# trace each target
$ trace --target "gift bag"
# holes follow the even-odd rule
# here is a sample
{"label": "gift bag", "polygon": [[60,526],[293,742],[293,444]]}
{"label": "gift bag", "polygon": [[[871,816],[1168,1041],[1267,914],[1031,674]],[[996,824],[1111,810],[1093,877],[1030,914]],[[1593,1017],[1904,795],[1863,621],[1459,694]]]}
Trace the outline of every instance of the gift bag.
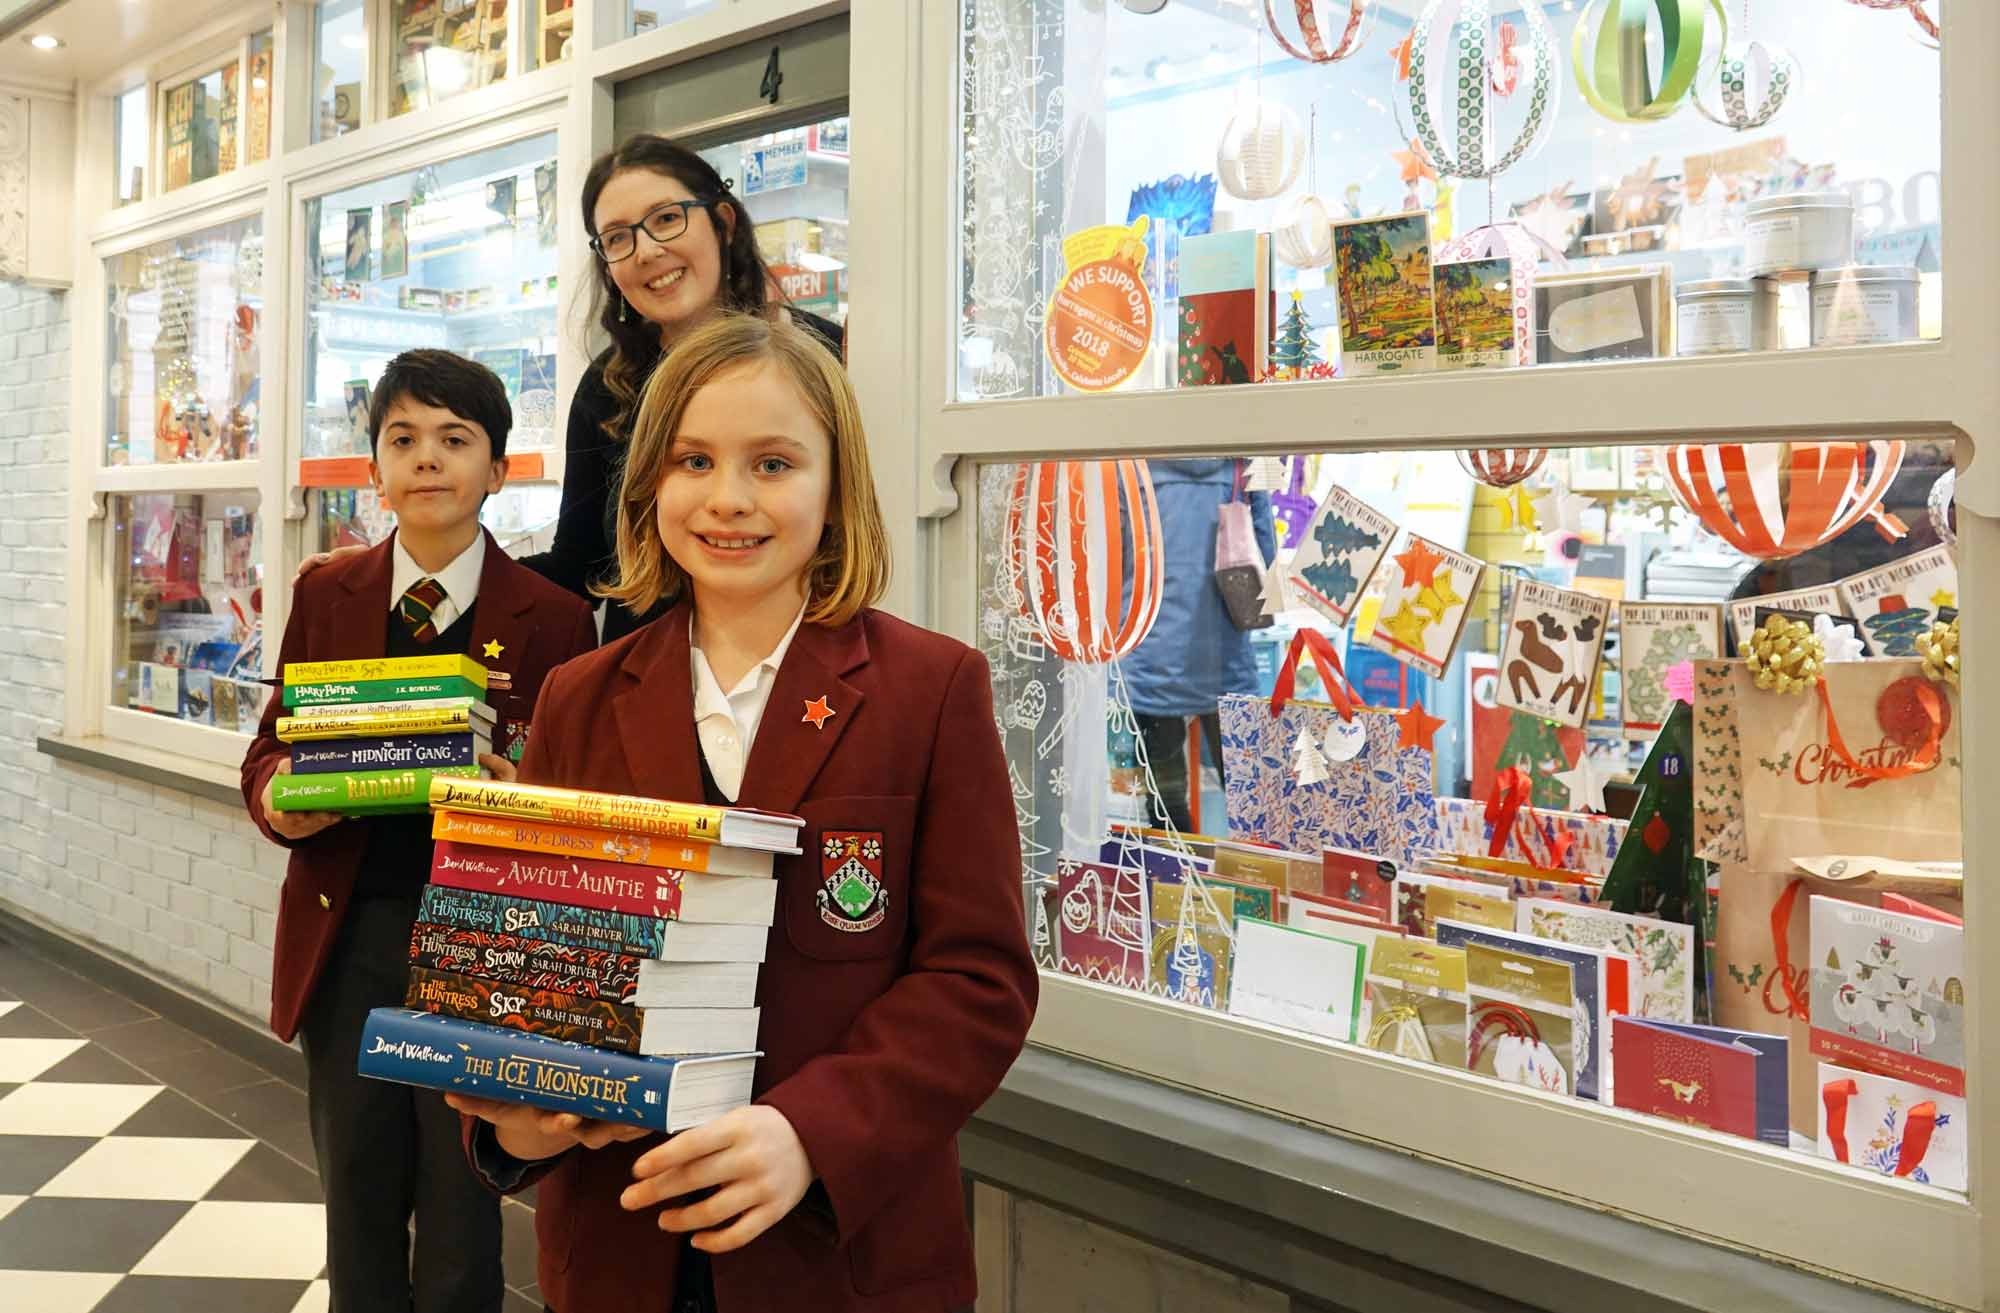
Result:
{"label": "gift bag", "polygon": [[1743,783],[1741,738],[1735,694],[1735,661],[1715,660],[1694,662],[1694,751],[1695,837],[1697,856],[1723,864],[1747,862],[1743,822]]}
{"label": "gift bag", "polygon": [[1834,854],[1881,857],[1904,862],[1951,862],[1961,859],[1960,736],[1955,693],[1924,678],[1919,659],[1881,659],[1828,664],[1814,689],[1800,695],[1759,689],[1746,663],[1736,663],[1732,689],[1740,728],[1745,857],[1754,870],[1788,871],[1796,858]]}
{"label": "gift bag", "polygon": [[1251,505],[1244,497],[1243,463],[1239,462],[1233,498],[1219,507],[1214,570],[1215,583],[1231,622],[1239,631],[1252,631],[1270,627],[1275,622],[1265,605],[1264,585],[1267,568],[1255,539]]}
{"label": "gift bag", "polygon": [[[1405,866],[1439,844],[1430,750],[1402,746],[1396,712],[1363,706],[1344,678],[1337,653],[1323,634],[1303,629],[1293,636],[1272,696],[1224,695],[1219,704],[1227,782],[1227,813],[1232,835],[1251,837],[1295,852],[1316,853],[1329,846],[1371,853]],[[1292,696],[1300,657],[1309,650],[1332,700],[1326,703],[1297,701]],[[1321,766],[1301,782],[1299,743],[1303,734]]]}

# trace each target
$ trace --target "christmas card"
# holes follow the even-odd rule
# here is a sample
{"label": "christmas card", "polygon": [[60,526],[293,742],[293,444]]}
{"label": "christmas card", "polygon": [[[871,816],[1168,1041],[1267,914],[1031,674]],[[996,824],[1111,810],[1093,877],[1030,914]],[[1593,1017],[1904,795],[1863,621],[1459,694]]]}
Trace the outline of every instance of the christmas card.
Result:
{"label": "christmas card", "polygon": [[1346,627],[1363,592],[1389,548],[1398,528],[1394,521],[1337,485],[1332,486],[1313,514],[1287,572],[1287,581],[1297,600],[1302,600],[1340,627]]}
{"label": "christmas card", "polygon": [[1489,858],[1476,854],[1426,857],[1417,868],[1419,872],[1492,884],[1509,891],[1514,899],[1541,898],[1587,906],[1603,902],[1602,877],[1577,869],[1552,868],[1505,858]]}
{"label": "christmas card", "polygon": [[1273,321],[1272,264],[1269,235],[1252,230],[1182,236],[1179,246],[1179,310],[1177,380],[1182,387],[1246,383],[1262,380],[1265,370]]}
{"label": "christmas card", "polygon": [[1574,728],[1583,726],[1591,710],[1599,663],[1612,605],[1609,599],[1524,579],[1514,590],[1505,626],[1497,704]]}
{"label": "christmas card", "polygon": [[1292,858],[1305,859],[1303,854],[1292,854],[1280,849],[1230,840],[1217,840],[1214,846],[1214,874],[1232,879],[1253,880],[1276,886],[1282,892],[1289,893],[1291,886]]}
{"label": "christmas card", "polygon": [[1327,845],[1322,851],[1322,888],[1328,897],[1342,900],[1368,910],[1384,921],[1390,920],[1393,885],[1397,872],[1396,865],[1375,855]]}
{"label": "christmas card", "polygon": [[1718,658],[1722,653],[1722,605],[1710,604],[1627,601],[1619,607],[1619,660],[1621,715],[1627,735],[1642,735],[1659,731],[1676,697],[1667,687],[1667,674],[1683,663]]}
{"label": "christmas card", "polygon": [[1400,214],[1333,224],[1335,272],[1341,319],[1341,371],[1345,377],[1433,369],[1437,352],[1432,282],[1430,212],[1414,211]]}
{"label": "christmas card", "polygon": [[1102,864],[1063,859],[1058,862],[1056,890],[1059,943],[1057,965],[1062,971],[1126,988],[1143,989],[1147,982],[1147,959],[1151,934],[1146,881],[1137,873]]}
{"label": "christmas card", "polygon": [[1437,364],[1440,370],[1508,367],[1515,362],[1516,325],[1513,302],[1512,261],[1506,257],[1442,264],[1434,269]]}
{"label": "christmas card", "polygon": [[1287,902],[1286,923],[1294,928],[1340,934],[1358,929],[1403,937],[1406,931],[1374,914],[1373,910],[1338,899],[1296,892]]}
{"label": "christmas card", "polygon": [[1850,613],[1861,621],[1869,651],[1878,656],[1907,657],[1919,655],[1916,642],[1940,616],[1941,611],[1955,613],[1959,606],[1958,581],[1951,548],[1941,545],[1881,567],[1841,579],[1836,585]]}
{"label": "christmas card", "polygon": [[1789,1040],[1783,1036],[1620,1016],[1611,1023],[1616,1106],[1784,1147],[1790,1144],[1788,1116]]}
{"label": "christmas card", "polygon": [[1645,1018],[1693,1023],[1693,995],[1694,927],[1615,911],[1599,906],[1582,906],[1545,899],[1525,899],[1516,904],[1517,930],[1543,939],[1609,950],[1632,958],[1637,966],[1632,1013]]}
{"label": "christmas card", "polygon": [[1581,1097],[1611,1102],[1611,1050],[1610,1019],[1630,1011],[1630,987],[1634,964],[1630,958],[1604,950],[1555,943],[1512,932],[1441,919],[1433,924],[1440,947],[1468,947],[1480,944],[1563,964],[1571,971],[1570,988],[1575,1002],[1573,1034],[1577,1059],[1575,1091]]}
{"label": "christmas card", "polygon": [[1395,657],[1434,678],[1443,678],[1468,617],[1469,599],[1475,597],[1485,568],[1483,561],[1409,533],[1400,551],[1389,560],[1382,606],[1366,645]]}
{"label": "christmas card", "polygon": [[1466,1068],[1467,986],[1465,952],[1422,940],[1378,938],[1371,953],[1365,989],[1369,1012],[1364,1042],[1370,1048],[1458,1069]]}
{"label": "christmas card", "polygon": [[1839,590],[1835,585],[1829,584],[1728,602],[1732,632],[1739,648],[1744,647],[1757,626],[1756,615],[1760,607],[1789,611],[1818,613],[1839,616],[1847,613]]}
{"label": "christmas card", "polygon": [[1514,913],[1508,892],[1502,885],[1404,871],[1396,877],[1393,890],[1393,921],[1415,937],[1432,938],[1435,919],[1442,917],[1492,928],[1514,928]]}
{"label": "christmas card", "polygon": [[1286,1027],[1340,1042],[1355,1042],[1359,1026],[1369,936],[1361,931],[1348,936],[1301,930],[1246,916],[1238,923],[1227,1010],[1230,1014]]}
{"label": "christmas card", "polygon": [[1232,944],[1229,933],[1213,925],[1189,923],[1154,925],[1148,977],[1169,998],[1198,1007],[1219,1010],[1228,997]]}
{"label": "christmas card", "polygon": [[1872,1071],[1962,1097],[1965,1090],[1965,965],[1962,927],[1814,894],[1809,908],[1811,1053],[1847,1066]]}
{"label": "christmas card", "polygon": [[1967,1189],[1969,1120],[1964,1099],[1869,1072],[1822,1063],[1817,1068],[1820,1098],[1818,1147],[1821,1157],[1961,1193]]}
{"label": "christmas card", "polygon": [[1510,949],[1481,944],[1466,945],[1468,1022],[1467,1069],[1504,1081],[1566,1096],[1577,1093],[1577,1049],[1576,1006],[1571,984],[1570,965]]}

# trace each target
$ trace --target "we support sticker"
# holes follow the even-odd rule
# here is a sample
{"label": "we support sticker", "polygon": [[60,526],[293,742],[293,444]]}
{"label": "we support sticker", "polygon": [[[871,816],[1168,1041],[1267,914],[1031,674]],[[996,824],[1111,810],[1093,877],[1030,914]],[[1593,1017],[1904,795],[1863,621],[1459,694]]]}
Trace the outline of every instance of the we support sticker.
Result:
{"label": "we support sticker", "polygon": [[874,929],[884,921],[889,895],[882,882],[882,832],[826,832],[822,832],[822,885],[816,896],[820,915],[827,924],[842,932],[861,933]]}

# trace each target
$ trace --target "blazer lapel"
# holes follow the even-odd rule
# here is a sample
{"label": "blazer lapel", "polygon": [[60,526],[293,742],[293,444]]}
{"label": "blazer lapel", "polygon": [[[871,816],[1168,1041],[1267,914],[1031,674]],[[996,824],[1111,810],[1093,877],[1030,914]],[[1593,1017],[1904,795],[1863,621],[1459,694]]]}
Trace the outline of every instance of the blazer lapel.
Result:
{"label": "blazer lapel", "polygon": [[656,620],[632,644],[620,668],[630,686],[613,699],[618,732],[633,788],[647,795],[676,801],[699,802],[703,799],[698,741],[692,715],[692,678],[689,639],[690,608],[684,603]]}
{"label": "blazer lapel", "polygon": [[386,654],[392,568],[393,535],[376,546],[340,579],[344,590],[331,608],[328,660],[355,660],[381,658]]}
{"label": "blazer lapel", "polygon": [[860,691],[842,677],[868,661],[868,646],[859,620],[834,630],[807,623],[801,625],[780,668],[746,766],[739,804],[787,814],[794,811],[860,710],[864,698]]}

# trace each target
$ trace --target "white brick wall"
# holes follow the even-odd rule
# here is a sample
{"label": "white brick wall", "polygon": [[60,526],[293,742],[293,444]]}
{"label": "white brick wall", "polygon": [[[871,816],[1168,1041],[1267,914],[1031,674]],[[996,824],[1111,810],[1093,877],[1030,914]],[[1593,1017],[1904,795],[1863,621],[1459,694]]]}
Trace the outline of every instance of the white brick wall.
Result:
{"label": "white brick wall", "polygon": [[221,1002],[260,1024],[269,1013],[272,930],[285,853],[262,838],[238,807],[52,759],[36,751],[36,736],[59,733],[66,665],[64,649],[68,533],[70,340],[72,309],[68,296],[0,281],[0,901]]}

